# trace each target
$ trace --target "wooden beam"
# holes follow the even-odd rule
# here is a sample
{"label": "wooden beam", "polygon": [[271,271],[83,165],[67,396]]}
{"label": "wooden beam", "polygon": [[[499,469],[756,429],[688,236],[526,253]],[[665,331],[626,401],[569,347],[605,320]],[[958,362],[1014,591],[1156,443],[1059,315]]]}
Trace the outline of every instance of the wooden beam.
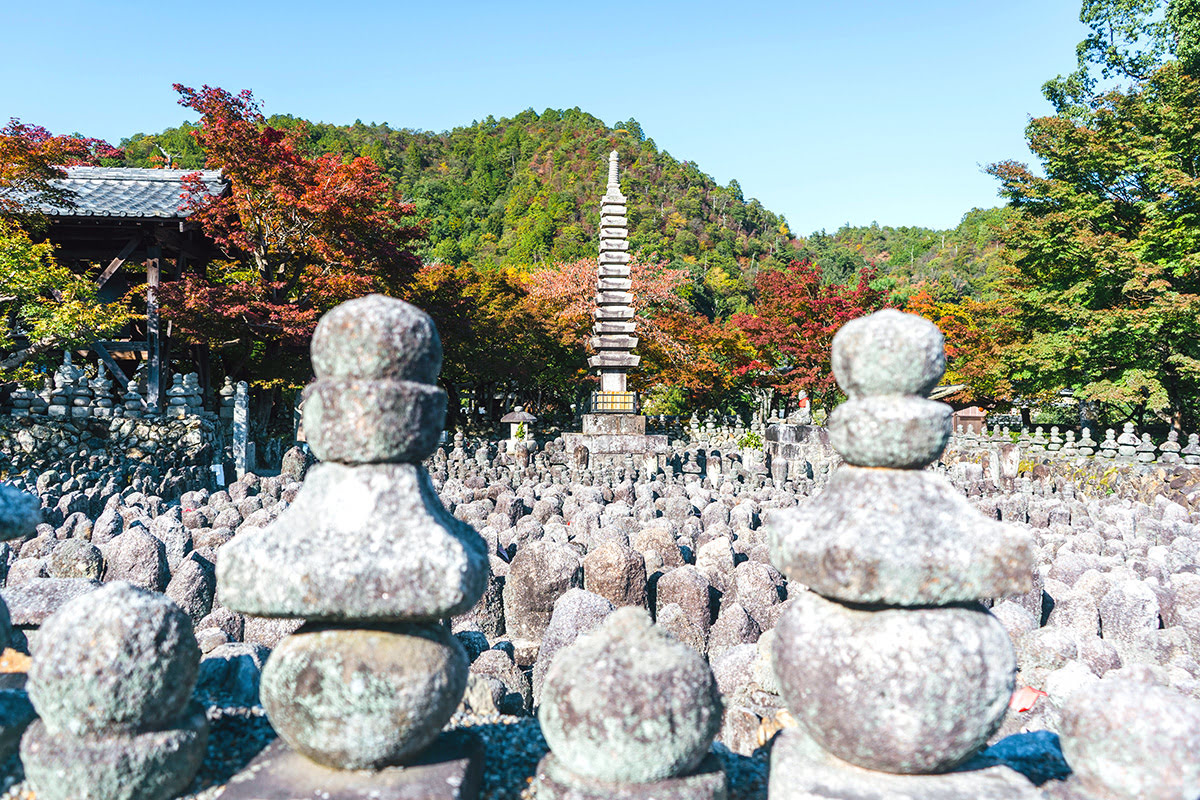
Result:
{"label": "wooden beam", "polygon": [[96,281],[97,288],[102,287],[125,262],[134,250],[143,239],[143,233],[140,231],[129,239],[122,249],[101,274]]}
{"label": "wooden beam", "polygon": [[160,320],[157,296],[160,279],[161,248],[155,244],[148,247],[148,257],[145,263],[147,271],[147,344],[149,352],[147,378],[147,402],[152,410],[161,411],[165,404],[165,389],[163,385],[163,373],[168,370],[163,363],[163,339],[160,329]]}
{"label": "wooden beam", "polygon": [[[117,395],[124,395],[128,378],[102,342],[93,342],[89,347],[104,363],[113,377],[114,381],[119,381]],[[146,404],[143,398],[143,406]]]}
{"label": "wooden beam", "polygon": [[149,349],[147,342],[137,341],[128,342],[124,341],[101,341],[96,343],[101,345],[109,352],[147,352]]}

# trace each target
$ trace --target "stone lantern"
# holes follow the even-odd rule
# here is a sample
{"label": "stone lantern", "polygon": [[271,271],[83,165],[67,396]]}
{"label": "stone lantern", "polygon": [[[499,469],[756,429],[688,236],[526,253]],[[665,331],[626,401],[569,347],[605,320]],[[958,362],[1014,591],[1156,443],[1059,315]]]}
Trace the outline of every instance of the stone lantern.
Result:
{"label": "stone lantern", "polygon": [[531,441],[533,437],[533,424],[538,420],[535,416],[524,410],[522,406],[517,405],[515,409],[502,417],[500,421],[510,425],[510,436],[506,443],[507,452],[514,452],[518,441]]}

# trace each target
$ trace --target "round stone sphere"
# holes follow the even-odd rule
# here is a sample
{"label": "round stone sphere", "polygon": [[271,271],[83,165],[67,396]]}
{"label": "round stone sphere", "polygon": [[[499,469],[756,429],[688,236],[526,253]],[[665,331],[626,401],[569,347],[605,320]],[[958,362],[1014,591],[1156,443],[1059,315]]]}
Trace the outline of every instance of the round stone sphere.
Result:
{"label": "round stone sphere", "polygon": [[886,309],[851,321],[842,326],[834,337],[832,345],[832,368],[838,384],[851,399],[892,394],[925,396],[935,387],[945,372],[944,336],[934,324],[918,316],[891,309]]}
{"label": "round stone sphere", "polygon": [[953,409],[948,405],[913,396],[888,396],[884,397],[867,397],[848,401],[838,406],[829,416],[828,431],[830,443],[848,463],[857,466],[899,469],[919,469],[936,460],[944,449],[951,435]]}
{"label": "round stone sphere", "polygon": [[376,769],[401,764],[415,756],[436,738],[459,704],[467,684],[469,660],[460,643],[445,628],[436,624],[403,624],[354,628],[308,623],[278,644],[261,674],[260,697],[274,728],[292,749],[322,765],[342,770]]}
{"label": "round stone sphere", "polygon": [[704,759],[721,724],[722,706],[716,682],[707,664],[697,652],[653,624],[644,610],[628,606],[613,612],[599,628],[558,653],[544,680],[539,717],[544,737],[558,761],[575,775],[596,780],[647,783],[689,773]]}
{"label": "round stone sphere", "polygon": [[1017,661],[1005,628],[982,605],[864,610],[829,601],[811,592],[802,592],[778,622],[773,648],[775,668],[786,705],[808,734],[830,754],[861,767],[890,773],[919,774],[947,771],[975,754],[1001,724],[1013,690]]}
{"label": "round stone sphere", "polygon": [[29,697],[50,734],[81,735],[155,730],[176,720],[183,712],[196,680],[201,654],[188,616],[164,595],[140,589],[126,582],[114,582],[69,601],[43,623],[34,642],[27,686]]}
{"label": "round stone sphere", "polygon": [[434,322],[424,311],[404,301],[376,294],[341,303],[322,317],[311,340],[311,358],[316,378],[373,380],[384,379],[435,384],[442,365],[442,345]]}

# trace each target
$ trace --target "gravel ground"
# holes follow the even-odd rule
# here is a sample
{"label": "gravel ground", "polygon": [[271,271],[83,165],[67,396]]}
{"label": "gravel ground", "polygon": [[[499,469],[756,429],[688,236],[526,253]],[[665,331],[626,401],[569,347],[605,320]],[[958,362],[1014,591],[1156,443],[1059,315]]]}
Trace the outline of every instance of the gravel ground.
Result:
{"label": "gravel ground", "polygon": [[[447,728],[470,728],[485,744],[485,760],[481,800],[513,800],[532,797],[531,786],[538,761],[549,751],[536,718],[495,715],[455,714]],[[206,711],[211,727],[206,757],[189,791],[177,800],[217,800],[223,792],[224,783],[239,771],[276,737],[261,707],[242,708],[213,706]],[[767,761],[765,755],[752,758],[742,757],[717,744],[716,751],[724,763],[729,781],[729,800],[766,800]],[[1,766],[0,800],[36,800],[36,796],[26,785],[19,759],[15,755]]]}

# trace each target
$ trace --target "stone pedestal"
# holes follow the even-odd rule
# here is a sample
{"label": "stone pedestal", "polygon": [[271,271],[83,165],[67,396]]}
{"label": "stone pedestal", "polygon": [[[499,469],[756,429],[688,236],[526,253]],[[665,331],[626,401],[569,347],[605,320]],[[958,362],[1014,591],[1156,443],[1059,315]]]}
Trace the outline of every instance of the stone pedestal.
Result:
{"label": "stone pedestal", "polygon": [[626,455],[641,456],[664,454],[668,452],[668,439],[666,435],[645,434],[646,419],[643,415],[627,414],[585,414],[583,418],[582,433],[563,433],[563,439],[569,453],[581,446],[587,448],[589,455],[589,467],[604,465],[618,466],[622,464]]}
{"label": "stone pedestal", "polygon": [[1026,777],[1005,766],[993,766],[985,769],[930,775],[903,775],[864,769],[836,758],[816,744],[801,728],[793,727],[780,732],[772,747],[769,783],[771,800],[890,800],[894,799],[937,800],[1041,800],[1044,796]]}
{"label": "stone pedestal", "polygon": [[478,795],[482,780],[484,752],[477,738],[462,730],[444,733],[421,757],[402,767],[391,767],[380,770],[352,771],[336,770],[318,765],[289,749],[283,741],[277,740],[265,749],[241,772],[230,780],[221,796],[223,800],[408,800],[468,800]]}
{"label": "stone pedestal", "polygon": [[539,762],[535,779],[535,792],[538,800],[726,800],[726,778],[719,761],[713,754],[708,755],[695,770],[684,776],[672,777],[641,784],[583,778],[570,772],[551,752]]}
{"label": "stone pedestal", "polygon": [[590,435],[645,435],[646,425],[646,418],[640,415],[628,414],[585,414],[582,420],[582,433]]}

